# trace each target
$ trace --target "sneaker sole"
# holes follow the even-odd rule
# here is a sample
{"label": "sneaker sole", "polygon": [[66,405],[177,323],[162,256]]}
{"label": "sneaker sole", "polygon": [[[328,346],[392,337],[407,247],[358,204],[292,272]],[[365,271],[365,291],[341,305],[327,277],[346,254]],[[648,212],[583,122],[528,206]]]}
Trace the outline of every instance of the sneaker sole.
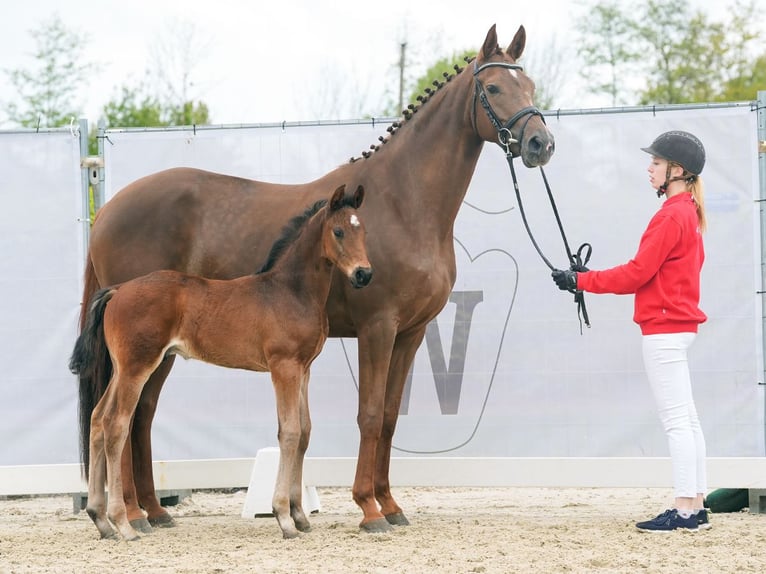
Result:
{"label": "sneaker sole", "polygon": [[669,534],[680,531],[688,532],[693,533],[699,532],[703,527],[699,526],[696,528],[689,528],[681,527],[674,529],[669,530],[651,529],[644,529],[636,527],[636,529],[640,532],[655,534]]}

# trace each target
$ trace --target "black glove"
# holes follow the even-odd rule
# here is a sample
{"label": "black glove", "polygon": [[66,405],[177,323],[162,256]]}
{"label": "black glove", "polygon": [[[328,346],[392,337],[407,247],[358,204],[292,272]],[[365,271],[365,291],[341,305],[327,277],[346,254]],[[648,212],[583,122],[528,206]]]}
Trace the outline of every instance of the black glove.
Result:
{"label": "black glove", "polygon": [[562,270],[554,269],[551,274],[554,281],[561,290],[573,292],[577,291],[577,273],[570,270]]}

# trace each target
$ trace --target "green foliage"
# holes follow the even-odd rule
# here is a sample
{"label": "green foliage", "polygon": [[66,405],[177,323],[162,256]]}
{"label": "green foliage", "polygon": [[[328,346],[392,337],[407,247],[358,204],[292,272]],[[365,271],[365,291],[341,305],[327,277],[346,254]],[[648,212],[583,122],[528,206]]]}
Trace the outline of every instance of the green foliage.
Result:
{"label": "green foliage", "polygon": [[[592,6],[576,24],[579,35],[579,53],[584,61],[583,75],[590,78],[607,78],[591,83],[590,91],[610,95],[614,104],[628,99],[631,92],[639,104],[664,104],[727,100],[735,95],[740,99],[756,99],[756,78],[762,78],[763,57],[752,57],[760,42],[762,32],[752,24],[758,21],[756,0],[738,0],[729,11],[727,22],[715,22],[702,11],[691,12],[688,0],[648,0],[642,4],[628,3],[623,0],[605,0]],[[633,78],[642,79],[641,86],[631,90],[626,82]]]}
{"label": "green foliage", "polygon": [[84,56],[87,42],[85,37],[66,28],[58,14],[49,19],[38,28],[30,32],[36,43],[36,48],[33,54],[36,66],[32,69],[5,70],[12,85],[16,88],[20,102],[10,102],[4,106],[9,120],[23,127],[57,127],[69,124],[72,118],[78,118],[81,114],[82,108],[75,100],[80,87],[87,84],[88,75],[97,69],[96,64],[87,62]]}
{"label": "green foliage", "polygon": [[110,100],[104,107],[103,112],[105,122],[108,126],[123,127],[137,127],[165,125],[162,119],[163,109],[158,99],[145,93],[142,87],[134,88],[123,86],[120,95],[115,99]]}
{"label": "green foliage", "polygon": [[398,102],[389,102],[382,115],[393,117],[402,115],[403,110],[398,108],[406,108],[408,105],[419,106],[418,97],[427,94],[426,89],[433,90],[437,89],[433,82],[441,82],[445,81],[445,73],[450,75],[455,73],[455,64],[463,68],[466,64],[466,58],[471,58],[475,55],[473,52],[463,51],[438,60],[429,67],[423,75],[411,82],[407,82],[410,86],[405,90],[408,94],[405,101],[401,107]]}
{"label": "green foliage", "polygon": [[445,81],[446,75],[451,75],[455,74],[455,66],[465,67],[466,63],[466,58],[471,58],[476,54],[473,52],[465,51],[460,53],[453,53],[451,56],[442,58],[438,60],[428,68],[424,75],[417,79],[412,88],[408,100],[412,104],[417,104],[417,97],[426,93],[426,89],[436,90],[436,83],[440,83]]}

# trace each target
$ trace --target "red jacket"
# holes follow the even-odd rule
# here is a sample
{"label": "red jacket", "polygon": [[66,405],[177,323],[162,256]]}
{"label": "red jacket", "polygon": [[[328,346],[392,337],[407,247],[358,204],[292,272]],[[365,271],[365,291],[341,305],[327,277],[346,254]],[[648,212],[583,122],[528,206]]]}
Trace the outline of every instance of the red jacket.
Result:
{"label": "red jacket", "polygon": [[637,253],[628,263],[606,270],[577,273],[577,288],[592,293],[635,294],[634,319],[644,335],[663,333],[697,332],[699,324],[705,321],[707,317],[699,308],[700,286],[700,273],[704,260],[704,249],[694,202],[690,193],[685,192],[667,199],[651,220],[641,239]]}

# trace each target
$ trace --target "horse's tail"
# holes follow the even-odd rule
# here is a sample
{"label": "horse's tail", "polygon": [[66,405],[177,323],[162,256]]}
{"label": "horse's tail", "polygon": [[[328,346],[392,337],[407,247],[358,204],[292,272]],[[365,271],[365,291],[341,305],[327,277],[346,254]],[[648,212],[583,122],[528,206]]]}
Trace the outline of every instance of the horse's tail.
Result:
{"label": "horse's tail", "polygon": [[[112,288],[94,290],[99,287],[92,266],[89,261],[85,279],[84,302],[80,323],[81,332],[76,341],[68,368],[79,377],[79,407],[80,449],[83,475],[87,480],[89,471],[90,419],[96,405],[105,392],[112,374],[112,364],[104,337],[103,320],[106,305],[116,290]],[[95,291],[91,295],[88,290]]]}

